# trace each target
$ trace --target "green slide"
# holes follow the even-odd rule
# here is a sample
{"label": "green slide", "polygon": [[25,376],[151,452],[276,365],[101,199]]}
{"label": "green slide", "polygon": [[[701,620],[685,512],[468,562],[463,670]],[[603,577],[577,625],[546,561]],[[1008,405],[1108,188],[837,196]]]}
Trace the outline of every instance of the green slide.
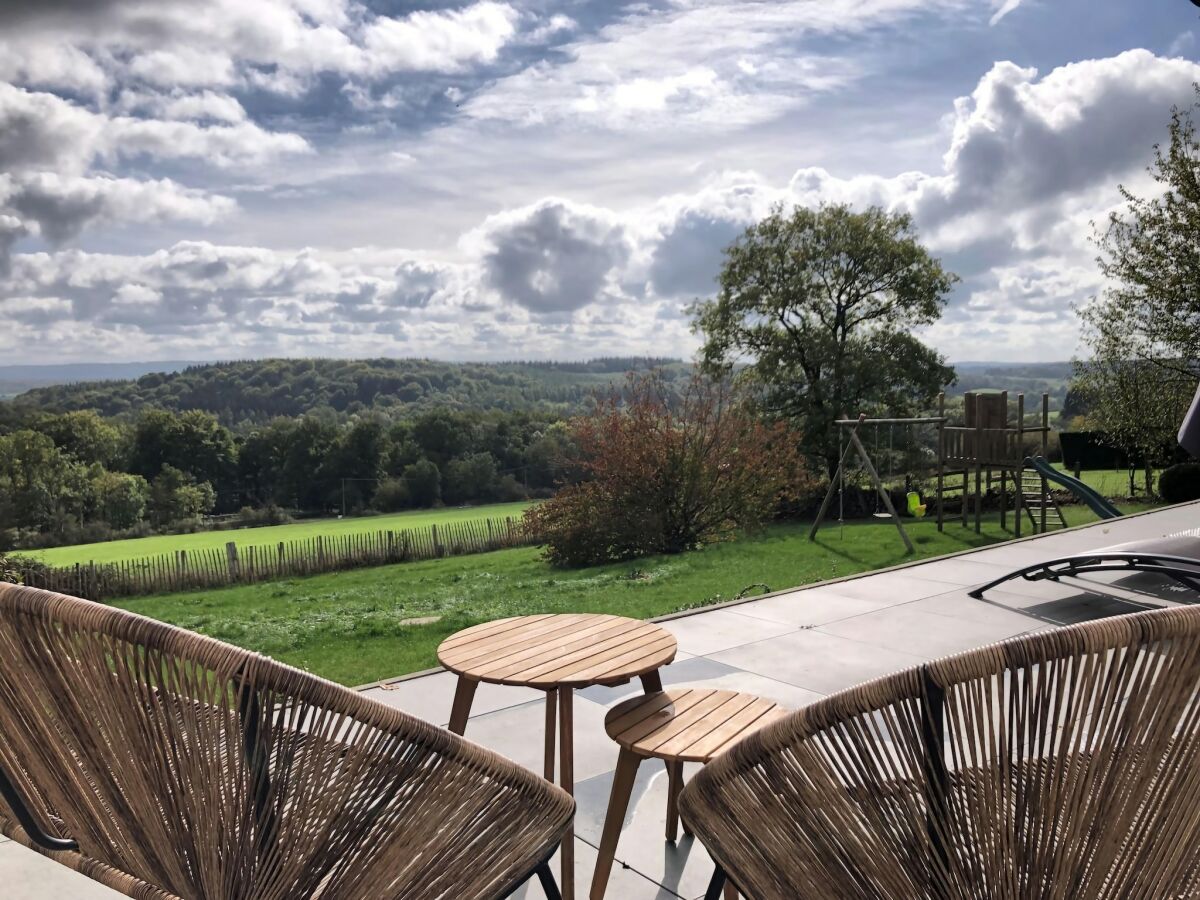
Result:
{"label": "green slide", "polygon": [[1074,494],[1102,519],[1116,518],[1124,515],[1112,503],[1081,481],[1053,468],[1043,457],[1026,457],[1025,464],[1034,469],[1047,480],[1058,484]]}

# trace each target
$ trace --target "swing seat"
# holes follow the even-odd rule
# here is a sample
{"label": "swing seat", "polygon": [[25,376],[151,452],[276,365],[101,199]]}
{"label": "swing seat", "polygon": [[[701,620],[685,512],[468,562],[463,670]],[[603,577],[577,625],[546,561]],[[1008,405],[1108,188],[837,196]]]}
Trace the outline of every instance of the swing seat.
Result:
{"label": "swing seat", "polygon": [[907,510],[910,515],[916,518],[920,518],[924,517],[926,513],[927,505],[921,502],[919,493],[915,491],[911,491],[907,493]]}

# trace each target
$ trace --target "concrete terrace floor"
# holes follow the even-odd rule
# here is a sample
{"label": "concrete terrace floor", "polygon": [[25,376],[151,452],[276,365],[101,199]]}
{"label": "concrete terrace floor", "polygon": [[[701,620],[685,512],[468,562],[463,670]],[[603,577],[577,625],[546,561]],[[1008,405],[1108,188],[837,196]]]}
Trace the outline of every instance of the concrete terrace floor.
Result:
{"label": "concrete terrace floor", "polygon": [[[975,601],[965,591],[1021,566],[1129,541],[1160,537],[1200,528],[1200,503],[1190,503],[758,598],[694,611],[661,622],[680,642],[676,662],[662,670],[664,684],[733,689],[758,694],[795,709],[851,685],[936,658],[1037,630],[1200,599],[1195,593],[1151,576],[1097,576],[1058,583],[1011,582]],[[703,897],[713,866],[700,844],[684,836],[674,846],[663,839],[667,778],[663,765],[650,760],[640,767],[606,896],[628,900]],[[577,897],[587,897],[618,750],[604,733],[603,720],[608,708],[639,690],[636,683],[614,688],[596,687],[577,692],[575,705],[576,853]],[[544,695],[538,691],[483,684],[478,690],[465,735],[540,773],[542,764]],[[0,881],[9,900],[60,896],[90,900],[118,895],[0,837]],[[363,689],[372,698],[443,726],[448,722],[455,682],[451,673],[435,672]],[[535,882],[516,896],[530,899],[544,896]],[[880,539],[896,540],[895,534],[881,532]]]}

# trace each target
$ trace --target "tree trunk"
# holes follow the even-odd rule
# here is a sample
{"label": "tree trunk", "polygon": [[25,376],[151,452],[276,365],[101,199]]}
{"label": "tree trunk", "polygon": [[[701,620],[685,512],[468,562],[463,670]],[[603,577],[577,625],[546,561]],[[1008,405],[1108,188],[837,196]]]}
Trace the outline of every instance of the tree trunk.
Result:
{"label": "tree trunk", "polygon": [[1144,470],[1145,488],[1147,500],[1151,500],[1155,497],[1154,488],[1153,468],[1147,460],[1144,465]]}
{"label": "tree trunk", "polygon": [[832,481],[835,477],[840,459],[839,455],[836,452],[831,454],[827,454],[825,458],[826,467],[829,479]]}

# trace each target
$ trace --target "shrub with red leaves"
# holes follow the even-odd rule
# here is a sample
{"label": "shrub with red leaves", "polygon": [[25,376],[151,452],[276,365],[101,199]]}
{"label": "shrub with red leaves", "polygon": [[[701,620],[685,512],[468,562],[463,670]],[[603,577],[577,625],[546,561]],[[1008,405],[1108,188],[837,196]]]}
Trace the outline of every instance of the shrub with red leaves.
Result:
{"label": "shrub with red leaves", "polygon": [[557,565],[585,566],[661,553],[679,553],[733,537],[737,532],[759,529],[774,516],[779,504],[811,486],[812,479],[798,451],[798,435],[782,423],[767,424],[758,418],[742,391],[726,382],[696,376],[678,393],[657,374],[631,375],[623,395],[614,393],[598,403],[595,411],[572,422],[572,441],[579,449],[585,480],[561,487],[554,497],[526,512],[526,525],[546,544],[546,558]]}

